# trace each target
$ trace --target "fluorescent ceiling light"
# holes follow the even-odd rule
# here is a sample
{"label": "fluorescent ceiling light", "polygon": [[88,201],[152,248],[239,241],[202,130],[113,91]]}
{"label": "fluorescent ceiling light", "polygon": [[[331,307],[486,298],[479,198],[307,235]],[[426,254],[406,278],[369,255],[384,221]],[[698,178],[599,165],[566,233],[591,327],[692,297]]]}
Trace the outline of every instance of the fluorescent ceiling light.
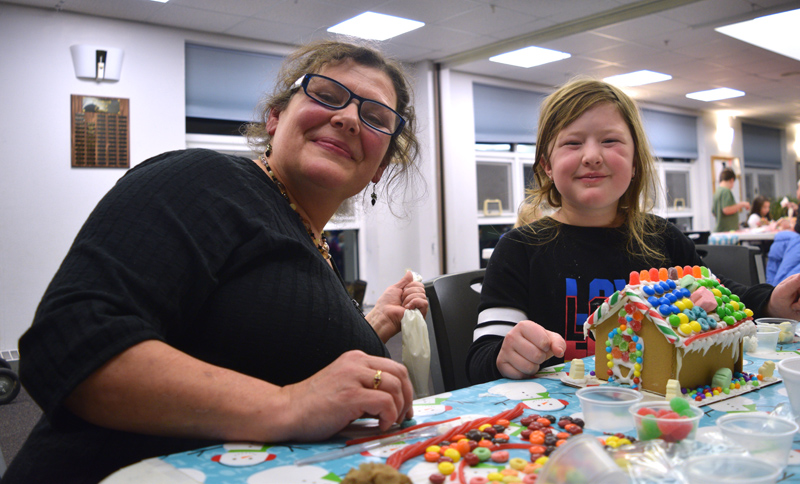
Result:
{"label": "fluorescent ceiling light", "polygon": [[379,40],[385,40],[419,28],[426,25],[422,22],[368,11],[350,19],[328,28],[328,32],[343,34],[366,39]]}
{"label": "fluorescent ceiling light", "polygon": [[571,57],[571,54],[549,49],[532,46],[491,57],[490,61],[512,65],[527,68],[548,63],[557,61]]}
{"label": "fluorescent ceiling light", "polygon": [[746,94],[742,91],[728,88],[718,88],[709,90],[690,93],[685,95],[688,98],[708,102],[744,96]]}
{"label": "fluorescent ceiling light", "polygon": [[613,76],[605,78],[604,81],[619,86],[627,86],[631,87],[660,82],[672,79],[670,75],[647,70],[640,70],[638,71]]}
{"label": "fluorescent ceiling light", "polygon": [[789,11],[762,17],[747,21],[716,28],[716,31],[751,44],[800,61],[800,37],[797,33],[797,27],[800,23],[800,9]]}
{"label": "fluorescent ceiling light", "polygon": [[170,0],[151,0],[159,3],[166,3]]}

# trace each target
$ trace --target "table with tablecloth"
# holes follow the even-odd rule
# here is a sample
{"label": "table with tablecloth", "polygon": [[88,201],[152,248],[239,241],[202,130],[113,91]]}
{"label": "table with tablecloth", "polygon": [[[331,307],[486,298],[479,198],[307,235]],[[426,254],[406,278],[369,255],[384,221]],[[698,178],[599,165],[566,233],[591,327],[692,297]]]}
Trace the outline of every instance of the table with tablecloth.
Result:
{"label": "table with tablecloth", "polygon": [[[129,482],[177,482],[215,484],[240,483],[255,484],[285,482],[328,484],[340,482],[349,470],[367,462],[385,462],[388,456],[412,442],[400,442],[345,457],[303,466],[295,466],[297,460],[344,447],[348,440],[374,431],[375,420],[356,421],[348,436],[341,436],[322,443],[295,443],[273,444],[230,443],[147,460],[116,473],[103,482],[110,484]],[[442,421],[460,416],[467,420],[497,415],[522,403],[527,407],[523,416],[535,413],[543,415],[582,417],[581,408],[575,388],[564,384],[560,379],[569,369],[569,363],[547,369],[531,380],[499,380],[416,400],[414,404],[415,420],[419,423]],[[788,402],[786,390],[782,382],[703,407],[704,412],[698,433],[713,430],[716,419],[730,412],[773,411],[781,402]],[[800,355],[800,343],[778,345],[776,352],[765,354],[745,354],[743,372],[756,373],[766,359],[774,361]],[[436,472],[436,464],[427,462],[420,456],[403,463],[400,470],[416,483],[425,484],[432,473]],[[800,441],[795,446],[781,482],[800,482]],[[512,421],[511,442],[523,442],[518,435],[522,428]],[[530,458],[526,450],[511,450],[512,457]],[[583,359],[587,373],[595,366],[592,357]],[[584,433],[602,436],[601,432],[586,429]],[[326,411],[321,400],[320,413]],[[632,428],[630,434],[636,436]],[[490,471],[483,469],[484,475]]]}

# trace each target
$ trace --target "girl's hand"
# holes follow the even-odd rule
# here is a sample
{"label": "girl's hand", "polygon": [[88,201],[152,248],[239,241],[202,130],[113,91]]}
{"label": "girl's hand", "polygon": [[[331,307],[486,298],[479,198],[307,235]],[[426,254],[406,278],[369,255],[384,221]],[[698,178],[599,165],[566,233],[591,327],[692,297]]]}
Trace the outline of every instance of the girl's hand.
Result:
{"label": "girl's hand", "polygon": [[282,389],[291,404],[289,418],[297,432],[291,440],[316,441],[327,439],[343,429],[354,420],[364,417],[374,417],[379,419],[379,427],[384,432],[393,425],[413,416],[413,390],[406,368],[401,364],[387,358],[375,357],[354,349],[343,354],[332,363],[311,377],[299,383],[287,386]]}
{"label": "girl's hand", "polygon": [[540,325],[529,320],[524,320],[516,324],[506,335],[497,358],[497,368],[505,378],[520,379],[533,377],[539,369],[541,364],[553,356],[563,357],[566,350],[566,343],[560,335],[545,329]]}
{"label": "girl's hand", "polygon": [[406,309],[419,309],[424,317],[427,312],[429,304],[425,292],[424,285],[420,282],[414,282],[412,271],[407,271],[403,278],[397,283],[387,288],[377,301],[374,308],[366,317],[381,338],[385,342],[401,330],[401,322]]}

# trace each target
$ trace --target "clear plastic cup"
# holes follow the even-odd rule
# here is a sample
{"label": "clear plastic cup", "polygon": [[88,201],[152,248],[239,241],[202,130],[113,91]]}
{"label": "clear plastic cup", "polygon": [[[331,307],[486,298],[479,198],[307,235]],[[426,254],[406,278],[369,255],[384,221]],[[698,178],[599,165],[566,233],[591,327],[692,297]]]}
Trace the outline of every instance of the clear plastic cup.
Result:
{"label": "clear plastic cup", "polygon": [[793,357],[788,359],[780,360],[777,364],[778,373],[779,372],[787,391],[792,410],[796,419],[800,418],[800,357]]}
{"label": "clear plastic cup", "polygon": [[580,388],[576,393],[580,401],[586,429],[613,432],[621,432],[632,429],[634,425],[632,416],[629,412],[629,408],[640,401],[643,397],[642,393],[632,389],[607,385]]}
{"label": "clear plastic cup", "polygon": [[775,326],[780,328],[780,324],[786,322],[790,323],[791,327],[791,331],[784,331],[779,334],[778,343],[783,344],[792,343],[797,329],[798,321],[784,318],[760,318],[756,319],[756,325],[768,325]]}
{"label": "clear plastic cup", "polygon": [[781,468],[786,467],[794,436],[800,427],[793,421],[763,413],[738,413],[729,414],[719,418],[716,423],[724,437],[747,450],[750,455],[760,460],[769,462]]}
{"label": "clear plastic cup", "polygon": [[661,439],[667,442],[677,442],[687,439],[693,439],[697,430],[700,420],[704,414],[703,410],[690,404],[688,408],[691,416],[683,415],[679,418],[669,417],[660,418],[649,413],[642,414],[639,410],[644,409],[654,412],[662,410],[671,410],[670,402],[662,400],[637,403],[629,409],[634,421],[637,433],[637,438],[642,441]]}
{"label": "clear plastic cup", "polygon": [[780,329],[776,326],[770,325],[757,325],[757,331],[756,335],[758,343],[756,353],[765,353],[774,352],[776,349],[780,333]]}
{"label": "clear plastic cup", "polygon": [[688,459],[680,468],[689,484],[774,484],[781,475],[782,469],[772,463],[761,461],[753,457],[737,455],[707,455]]}
{"label": "clear plastic cup", "polygon": [[629,482],[627,472],[619,467],[594,436],[583,434],[569,439],[552,453],[547,462],[541,469],[536,480],[536,484],[560,484],[574,482],[583,482],[595,484],[620,484]]}

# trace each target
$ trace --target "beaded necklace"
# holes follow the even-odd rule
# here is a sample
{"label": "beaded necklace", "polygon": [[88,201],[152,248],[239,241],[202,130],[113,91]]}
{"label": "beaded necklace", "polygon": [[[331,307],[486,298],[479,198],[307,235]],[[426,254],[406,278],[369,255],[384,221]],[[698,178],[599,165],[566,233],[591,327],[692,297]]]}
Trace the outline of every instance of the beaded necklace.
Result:
{"label": "beaded necklace", "polygon": [[283,183],[278,180],[271,169],[264,153],[258,158],[260,160],[266,170],[269,177],[279,189],[282,195],[289,204],[291,208],[295,211],[305,227],[314,244],[320,253],[326,260],[330,259],[329,246],[326,238],[323,234],[318,240],[314,233],[309,222],[298,212],[295,204],[291,202],[287,191]]}

